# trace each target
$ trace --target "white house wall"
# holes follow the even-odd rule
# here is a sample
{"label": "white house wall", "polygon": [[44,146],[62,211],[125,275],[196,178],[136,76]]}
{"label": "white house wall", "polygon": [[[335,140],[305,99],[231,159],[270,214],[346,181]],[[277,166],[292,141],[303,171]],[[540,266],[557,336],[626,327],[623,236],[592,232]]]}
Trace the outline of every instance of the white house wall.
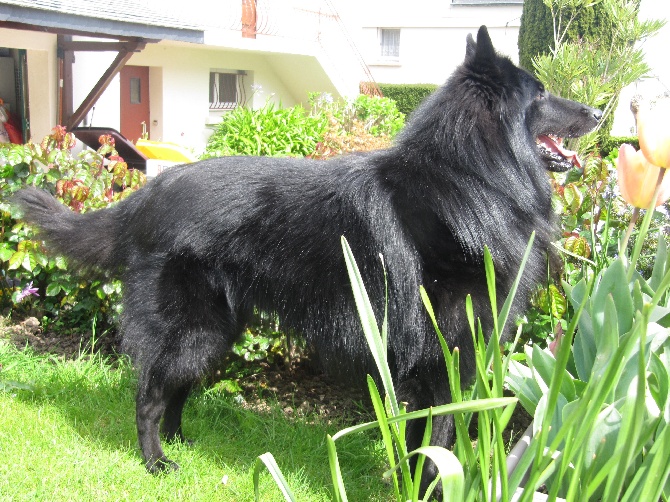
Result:
{"label": "white house wall", "polygon": [[[382,83],[443,83],[457,65],[462,62],[465,52],[467,33],[475,36],[480,25],[487,25],[494,45],[498,51],[511,57],[514,61],[518,60],[517,41],[522,5],[455,5],[445,0],[371,0],[364,2],[355,2],[351,0],[338,0],[337,5],[376,81]],[[380,56],[379,28],[400,29],[400,53],[398,61],[390,61]]]}
{"label": "white house wall", "polygon": [[[150,102],[151,124],[149,131],[151,140],[174,142],[192,149],[197,153],[202,151],[211,132],[205,125],[218,123],[225,112],[209,110],[209,70],[242,70],[247,73],[243,81],[248,104],[255,108],[261,107],[268,101],[287,106],[306,101],[307,96],[296,96],[273,69],[266,55],[244,51],[229,51],[193,46],[181,46],[162,42],[157,44],[150,44],[141,52],[132,56],[127,65],[150,66]],[[76,62],[73,69],[74,79],[74,107],[78,106],[114,57],[115,53],[76,53]],[[119,80],[118,75],[99,100],[82,125],[120,128],[120,99]]]}

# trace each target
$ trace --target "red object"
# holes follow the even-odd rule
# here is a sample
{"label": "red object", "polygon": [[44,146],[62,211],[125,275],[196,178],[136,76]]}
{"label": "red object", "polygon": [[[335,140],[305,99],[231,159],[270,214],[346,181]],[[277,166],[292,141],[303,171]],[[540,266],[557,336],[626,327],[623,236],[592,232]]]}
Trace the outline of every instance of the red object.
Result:
{"label": "red object", "polygon": [[8,135],[10,142],[16,144],[23,144],[23,136],[21,130],[15,125],[13,120],[11,119],[3,124],[6,131]]}

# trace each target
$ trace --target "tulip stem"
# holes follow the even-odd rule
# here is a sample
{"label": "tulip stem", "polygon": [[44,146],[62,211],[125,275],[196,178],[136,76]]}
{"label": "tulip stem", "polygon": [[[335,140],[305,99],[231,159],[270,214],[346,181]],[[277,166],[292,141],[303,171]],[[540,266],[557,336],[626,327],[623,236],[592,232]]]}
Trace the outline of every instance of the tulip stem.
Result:
{"label": "tulip stem", "polygon": [[620,256],[626,256],[626,251],[630,237],[637,221],[640,213],[640,208],[634,207],[629,224],[624,237],[621,243],[620,250]]}
{"label": "tulip stem", "polygon": [[[666,169],[660,168],[656,186],[652,200],[643,220],[633,250],[628,270],[628,280],[631,281],[636,264],[641,252],[643,243],[648,231],[654,211]],[[627,233],[622,243],[621,254],[625,257],[625,252],[629,238],[636,220],[639,213],[639,209],[635,208]]]}

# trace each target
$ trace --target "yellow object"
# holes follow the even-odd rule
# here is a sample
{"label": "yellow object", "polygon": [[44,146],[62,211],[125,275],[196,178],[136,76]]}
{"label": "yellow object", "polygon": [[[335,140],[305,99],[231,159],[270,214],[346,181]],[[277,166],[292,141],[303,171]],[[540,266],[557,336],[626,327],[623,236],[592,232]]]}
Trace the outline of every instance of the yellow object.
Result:
{"label": "yellow object", "polygon": [[136,148],[150,159],[155,159],[186,163],[195,162],[196,158],[190,151],[179,145],[173,143],[150,141],[151,140],[137,139]]}

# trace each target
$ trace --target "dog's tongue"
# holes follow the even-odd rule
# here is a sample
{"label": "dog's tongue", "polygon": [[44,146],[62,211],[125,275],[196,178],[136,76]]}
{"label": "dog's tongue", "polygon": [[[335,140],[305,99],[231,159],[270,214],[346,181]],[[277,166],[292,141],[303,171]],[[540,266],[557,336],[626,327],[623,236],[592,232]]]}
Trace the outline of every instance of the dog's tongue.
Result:
{"label": "dog's tongue", "polygon": [[551,137],[544,135],[538,136],[538,141],[546,148],[550,151],[557,154],[562,156],[571,162],[577,169],[582,169],[582,164],[575,151],[569,150],[564,148],[553,139]]}

